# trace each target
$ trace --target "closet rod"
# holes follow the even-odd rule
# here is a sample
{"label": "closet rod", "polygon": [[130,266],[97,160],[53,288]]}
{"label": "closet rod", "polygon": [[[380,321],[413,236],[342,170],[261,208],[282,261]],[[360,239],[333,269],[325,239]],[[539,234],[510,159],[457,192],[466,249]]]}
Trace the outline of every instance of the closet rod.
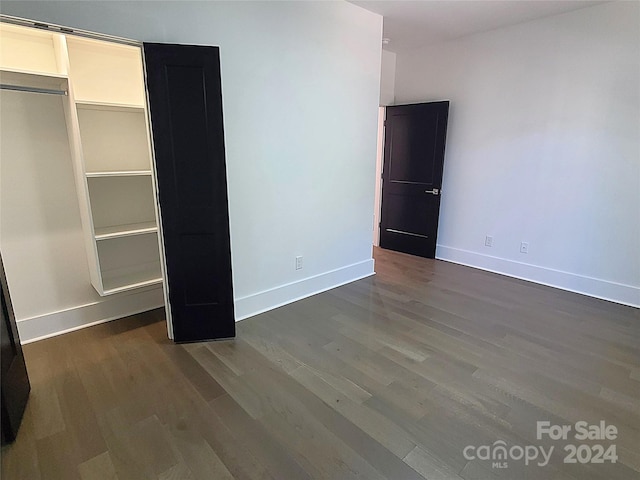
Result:
{"label": "closet rod", "polygon": [[62,95],[66,95],[68,94],[66,90],[49,89],[45,88],[30,87],[17,85],[4,84],[0,84],[0,89],[11,90],[16,91],[36,93],[45,94]]}

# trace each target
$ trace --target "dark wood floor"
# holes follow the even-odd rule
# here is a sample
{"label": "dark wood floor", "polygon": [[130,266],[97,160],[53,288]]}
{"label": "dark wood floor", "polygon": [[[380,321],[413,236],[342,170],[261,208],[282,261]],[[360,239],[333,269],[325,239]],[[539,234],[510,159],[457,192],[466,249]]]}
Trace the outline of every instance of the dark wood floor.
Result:
{"label": "dark wood floor", "polygon": [[[166,339],[162,311],[156,311],[31,344],[24,349],[33,389],[17,443],[2,450],[2,479],[134,479],[374,479],[640,479],[640,319],[639,310],[460,266],[377,250],[377,275],[237,323],[238,337],[233,341],[176,346]],[[508,446],[555,448],[547,466],[508,457],[506,468],[492,468],[492,460],[465,459],[464,447],[492,446],[501,439]],[[618,433],[616,440],[576,441],[571,433],[567,441],[535,438],[537,420],[562,425],[583,421],[616,425]],[[563,464],[565,444],[616,446],[617,463]]]}

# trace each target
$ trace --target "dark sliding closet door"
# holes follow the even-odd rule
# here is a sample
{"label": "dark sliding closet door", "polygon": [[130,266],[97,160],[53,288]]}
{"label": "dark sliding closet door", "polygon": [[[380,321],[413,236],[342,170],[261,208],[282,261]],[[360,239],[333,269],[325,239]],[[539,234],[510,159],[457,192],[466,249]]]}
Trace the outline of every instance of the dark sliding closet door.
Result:
{"label": "dark sliding closet door", "polygon": [[233,337],[235,333],[225,156],[223,128],[219,51],[218,47],[175,45],[145,43],[144,48],[150,109],[167,270],[168,289],[175,342],[186,342]]}

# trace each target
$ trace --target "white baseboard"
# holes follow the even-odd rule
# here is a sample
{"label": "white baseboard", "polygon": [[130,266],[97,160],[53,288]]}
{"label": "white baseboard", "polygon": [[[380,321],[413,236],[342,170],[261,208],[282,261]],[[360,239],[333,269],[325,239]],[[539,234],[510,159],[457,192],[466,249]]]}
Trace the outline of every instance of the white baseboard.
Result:
{"label": "white baseboard", "polygon": [[[436,259],[443,260],[513,277],[635,307],[640,307],[640,288],[608,281],[486,255],[446,246],[438,245]],[[164,306],[163,290],[159,287],[139,292],[105,298],[100,301],[42,315],[18,320],[17,324],[22,345]],[[235,314],[238,321],[375,274],[373,258],[364,261],[247,296],[235,299]]]}
{"label": "white baseboard", "polygon": [[46,314],[28,318],[17,320],[17,325],[21,343],[25,344],[73,331],[164,306],[163,289],[158,287],[138,292],[105,297],[100,301]]}
{"label": "white baseboard", "polygon": [[437,245],[436,258],[442,260],[464,265],[529,281],[618,303],[635,307],[640,307],[640,288],[632,286],[580,275],[572,273],[485,255],[474,252],[441,245]]}
{"label": "white baseboard", "polygon": [[287,284],[240,298],[235,298],[235,316],[237,321],[259,314],[302,299],[331,289],[375,274],[374,269],[374,259],[369,259],[364,261]]}
{"label": "white baseboard", "polygon": [[[104,298],[100,301],[28,318],[18,320],[17,325],[22,345],[113,320],[164,306],[163,292],[161,288],[154,288],[143,291]],[[236,321],[252,316],[374,274],[374,259],[361,262],[244,297],[235,299]]]}

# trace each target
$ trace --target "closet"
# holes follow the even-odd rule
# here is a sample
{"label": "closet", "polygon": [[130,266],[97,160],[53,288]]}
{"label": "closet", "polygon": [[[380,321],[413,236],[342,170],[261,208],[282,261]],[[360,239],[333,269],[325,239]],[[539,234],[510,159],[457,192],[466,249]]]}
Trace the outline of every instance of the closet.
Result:
{"label": "closet", "polygon": [[[46,98],[58,95],[62,102],[68,145],[77,197],[77,209],[91,285],[100,296],[124,302],[162,286],[170,337],[181,342],[233,337],[235,333],[219,49],[215,47],[140,43],[58,26],[0,16],[0,81],[2,89],[45,94]],[[34,122],[24,121],[14,128],[20,137]],[[39,142],[38,134],[32,133],[33,142],[21,142],[26,149]],[[42,131],[43,139],[52,134],[52,123]],[[19,166],[21,159],[19,153],[12,163]],[[49,288],[57,288],[56,282],[49,282]],[[13,103],[19,107],[24,99],[19,99]],[[40,156],[48,156],[40,145]],[[40,175],[33,167],[30,174]]]}
{"label": "closet", "polygon": [[2,49],[0,66],[3,88],[64,95],[65,115],[91,282],[101,296],[161,283],[162,275],[154,181],[148,127],[141,47],[79,37],[3,23],[0,27]]}

